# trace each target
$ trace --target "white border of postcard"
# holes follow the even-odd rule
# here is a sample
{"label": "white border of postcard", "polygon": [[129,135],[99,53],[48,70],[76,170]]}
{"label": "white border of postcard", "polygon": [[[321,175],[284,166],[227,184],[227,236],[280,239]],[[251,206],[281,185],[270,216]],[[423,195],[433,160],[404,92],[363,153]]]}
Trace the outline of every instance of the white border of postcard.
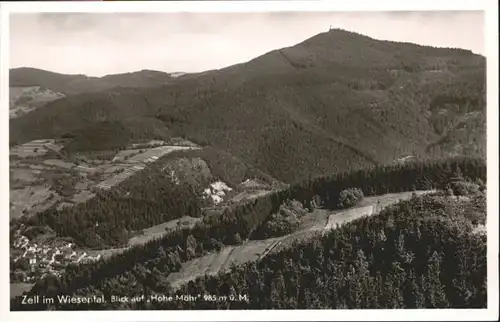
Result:
{"label": "white border of postcard", "polygon": [[[60,312],[10,312],[9,287],[9,260],[1,260],[1,306],[0,317],[1,321],[137,321],[269,321],[273,320],[290,321],[332,321],[336,320],[351,321],[429,320],[472,321],[498,320],[498,141],[498,12],[497,2],[489,0],[422,0],[418,1],[382,0],[351,0],[347,1],[229,1],[139,2],[25,2],[1,3],[0,38],[1,45],[0,66],[0,94],[2,113],[0,129],[2,165],[0,171],[2,182],[8,182],[8,112],[9,27],[8,23],[9,13],[18,12],[205,12],[254,12],[277,11],[386,11],[403,10],[407,11],[454,10],[486,10],[486,24],[485,29],[487,61],[487,125],[488,199],[487,242],[488,264],[487,278],[488,282],[488,309],[394,310],[303,310],[203,311],[116,311]],[[1,255],[6,259],[9,253],[8,242],[8,200],[9,193],[8,184],[2,184],[1,189],[1,205],[4,210],[1,220],[4,231],[0,236]]]}

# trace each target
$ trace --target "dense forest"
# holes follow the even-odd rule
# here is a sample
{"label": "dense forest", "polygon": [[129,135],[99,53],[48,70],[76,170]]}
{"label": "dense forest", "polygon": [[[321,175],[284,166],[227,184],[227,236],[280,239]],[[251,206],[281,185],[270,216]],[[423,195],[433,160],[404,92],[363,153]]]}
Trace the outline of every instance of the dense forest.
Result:
{"label": "dense forest", "polygon": [[[399,299],[396,290],[404,289],[401,283],[412,279],[390,280],[392,276],[413,276],[415,283],[424,295],[426,306],[481,306],[485,296],[481,289],[485,284],[482,268],[485,264],[484,240],[471,233],[470,219],[459,220],[464,207],[456,207],[440,199],[416,198],[376,217],[362,220],[329,234],[324,238],[280,255],[270,256],[260,263],[233,270],[232,275],[218,276],[241,292],[247,292],[252,304],[230,304],[264,308],[265,303],[273,303],[279,307],[323,305],[333,307],[351,307],[353,298],[358,298],[357,307],[403,307],[401,302],[393,302],[394,298]],[[178,271],[183,262],[220,249],[226,245],[236,245],[249,238],[254,231],[273,214],[277,213],[280,207],[286,200],[295,199],[308,205],[315,196],[321,197],[326,208],[336,209],[341,191],[351,187],[360,187],[367,196],[395,192],[437,188],[448,189],[458,177],[471,182],[486,182],[486,164],[482,159],[457,158],[438,161],[417,162],[374,168],[312,179],[243,205],[239,205],[226,209],[222,215],[207,216],[193,228],[179,229],[141,246],[134,247],[123,253],[93,264],[68,267],[66,274],[60,279],[50,275],[37,283],[29,294],[71,294],[75,295],[148,294],[155,292],[167,293],[172,291],[164,279],[172,272]],[[264,290],[256,288],[260,282],[269,287],[274,284],[267,282],[277,272],[287,273],[278,263],[288,263],[294,258],[306,261],[303,265],[285,265],[296,271],[294,276],[315,276],[315,281],[298,283],[307,286],[287,303],[272,295],[274,302],[266,302],[269,295],[277,292],[273,286]],[[348,288],[358,282],[379,298],[369,303],[359,292],[332,300],[316,297],[334,293],[328,291],[316,292],[321,284]],[[389,247],[403,235],[406,258],[412,255],[421,266],[401,262],[403,271],[397,275],[385,269],[402,260],[390,257],[393,252]],[[449,278],[457,279],[472,294],[466,298],[452,298]],[[367,264],[365,279],[361,281],[353,280],[357,275],[347,273],[351,263],[357,255],[364,268]],[[205,282],[200,280],[187,286],[195,290],[217,288],[218,279],[209,279]],[[436,280],[436,271],[448,265],[465,268],[455,273],[441,275],[441,285]],[[470,248],[465,254],[471,260],[457,265],[447,253],[456,254]],[[332,269],[338,270],[345,277],[338,281],[328,280]],[[471,198],[476,210],[484,212],[484,200]],[[434,264],[434,272],[423,272],[421,265],[430,261]],[[29,309],[20,305],[18,296],[12,303],[12,309]],[[387,241],[382,244],[377,239],[381,230]],[[407,307],[412,307],[406,295],[402,295]],[[260,281],[247,286],[248,280]],[[285,277],[287,283],[298,280]],[[262,291],[261,302],[255,296]],[[485,220],[476,215],[475,222]],[[45,309],[42,305],[31,309]],[[241,277],[251,276],[243,282]],[[324,263],[317,262],[325,257]],[[101,308],[110,307],[108,303]]]}
{"label": "dense forest", "polygon": [[[234,301],[176,301],[168,303],[148,303],[145,308],[156,309],[207,309],[212,308],[227,309],[284,309],[297,308],[304,309],[405,308],[486,308],[486,236],[473,233],[473,227],[467,217],[471,212],[456,211],[460,206],[454,200],[448,201],[438,197],[423,196],[404,201],[384,211],[378,216],[361,219],[331,232],[321,239],[313,239],[303,244],[298,244],[283,252],[271,255],[256,263],[233,268],[231,272],[213,277],[205,277],[183,286],[176,294],[211,294],[215,298],[234,296]],[[486,202],[480,202],[475,214],[481,216],[484,223]],[[151,285],[150,294],[161,294],[164,290]],[[235,300],[242,294],[246,295],[248,301]]]}

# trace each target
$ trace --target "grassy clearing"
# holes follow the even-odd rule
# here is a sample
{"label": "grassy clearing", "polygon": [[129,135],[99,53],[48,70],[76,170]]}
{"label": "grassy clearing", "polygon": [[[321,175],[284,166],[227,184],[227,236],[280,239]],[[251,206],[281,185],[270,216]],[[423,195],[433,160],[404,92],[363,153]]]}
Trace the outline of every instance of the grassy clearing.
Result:
{"label": "grassy clearing", "polygon": [[61,198],[50,190],[50,186],[42,185],[24,187],[23,189],[14,189],[10,191],[10,218],[21,218],[25,213],[29,215],[49,208],[49,207],[57,202]]}
{"label": "grassy clearing", "polygon": [[226,247],[219,252],[210,254],[184,263],[180,271],[170,274],[167,280],[171,283],[172,287],[176,287],[195,279],[206,274],[211,275],[216,275],[221,271],[229,269],[233,265],[240,265],[250,261],[255,261],[268,249],[274,244],[280,240],[276,238],[264,240],[252,241],[236,247],[232,246]]}
{"label": "grassy clearing", "polygon": [[171,287],[176,287],[195,279],[196,277],[203,276],[208,267],[210,266],[215,258],[217,258],[218,253],[213,253],[206,256],[194,259],[183,264],[182,269],[178,272],[173,273],[168,276],[167,281],[173,286]]}
{"label": "grassy clearing", "polygon": [[11,182],[18,181],[29,183],[33,182],[37,180],[36,176],[33,174],[33,170],[22,168],[11,168],[10,173],[10,178]]}
{"label": "grassy clearing", "polygon": [[210,275],[214,275],[216,274],[223,269],[224,269],[233,252],[238,248],[230,246],[225,248],[220,252],[218,254],[213,260],[208,268],[205,273]]}
{"label": "grassy clearing", "polygon": [[192,227],[202,219],[186,216],[181,218],[169,221],[143,230],[141,235],[135,236],[130,239],[128,243],[128,247],[146,243],[155,238],[158,238],[164,235],[168,230],[172,230],[180,226],[185,227],[187,226]]}
{"label": "grassy clearing", "polygon": [[231,198],[231,201],[236,203],[241,202],[246,200],[246,201],[258,198],[259,197],[272,193],[274,191],[268,190],[258,190],[254,191],[244,191],[238,194]]}

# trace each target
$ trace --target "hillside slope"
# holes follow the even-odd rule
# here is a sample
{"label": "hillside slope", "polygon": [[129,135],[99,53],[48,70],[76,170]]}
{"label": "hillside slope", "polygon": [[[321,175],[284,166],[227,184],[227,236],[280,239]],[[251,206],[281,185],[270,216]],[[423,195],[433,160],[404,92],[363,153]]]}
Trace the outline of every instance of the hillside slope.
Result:
{"label": "hillside slope", "polygon": [[[11,142],[21,143],[37,138],[57,137],[107,121],[126,123],[128,119],[157,118],[165,128],[161,132],[184,137],[203,145],[212,145],[229,152],[283,181],[292,182],[312,176],[390,162],[409,154],[421,158],[462,154],[485,155],[485,58],[464,50],[426,47],[410,44],[375,40],[365,36],[340,30],[333,30],[315,36],[295,46],[273,51],[248,62],[219,70],[184,76],[161,87],[140,89],[119,89],[104,93],[84,94],[54,101],[42,109],[11,121]],[[478,115],[465,127],[460,125],[470,113]]]}

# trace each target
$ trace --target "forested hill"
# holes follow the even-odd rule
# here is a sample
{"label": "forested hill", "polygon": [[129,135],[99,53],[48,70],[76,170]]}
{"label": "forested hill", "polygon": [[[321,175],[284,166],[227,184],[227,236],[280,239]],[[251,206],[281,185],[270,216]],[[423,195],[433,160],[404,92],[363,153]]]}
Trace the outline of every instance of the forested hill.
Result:
{"label": "forested hill", "polygon": [[[457,201],[448,201],[435,197],[423,196],[404,201],[382,212],[379,216],[357,220],[338,230],[334,230],[322,238],[312,239],[305,243],[297,244],[282,252],[268,256],[263,261],[250,263],[241,267],[234,267],[230,272],[216,276],[205,276],[184,286],[174,294],[213,294],[213,298],[233,298],[232,301],[219,302],[211,300],[186,302],[146,303],[143,308],[150,309],[369,309],[426,308],[485,308],[487,300],[486,265],[486,236],[475,233],[467,217],[473,213],[459,211],[460,207]],[[484,220],[486,213],[485,202],[476,211]],[[239,294],[246,294],[246,301],[240,299]],[[129,308],[139,308],[141,305],[130,305]],[[152,279],[160,277],[154,271]]]}
{"label": "forested hill", "polygon": [[[105,260],[85,265],[70,265],[61,277],[50,275],[39,281],[26,295],[89,297],[95,296],[109,299],[111,295],[133,297],[161,295],[211,294],[217,296],[247,295],[247,301],[215,301],[125,302],[66,304],[62,303],[23,305],[21,296],[11,300],[11,310],[42,310],[49,309],[74,310],[97,309],[248,309],[311,308],[477,308],[486,306],[486,236],[474,232],[474,226],[486,222],[486,204],[485,193],[486,165],[483,160],[456,158],[439,162],[411,163],[358,171],[317,178],[259,198],[251,203],[234,207],[217,216],[207,216],[192,228],[180,228],[151,241]],[[221,250],[226,246],[241,244],[248,240],[260,225],[271,217],[285,200],[295,199],[307,206],[318,193],[326,209],[336,209],[335,202],[346,187],[361,187],[368,196],[417,189],[438,189],[436,193],[420,197],[415,194],[412,198],[387,209],[376,216],[358,219],[323,236],[312,236],[304,241],[267,256],[257,262],[234,267],[228,272],[212,277],[206,276],[187,283],[177,290],[173,288],[168,279],[169,275],[180,270],[183,263]],[[81,222],[76,219],[76,230]]]}
{"label": "forested hill", "polygon": [[[411,155],[420,158],[456,155],[485,155],[485,58],[465,50],[425,47],[412,44],[381,41],[342,30],[333,30],[315,36],[295,46],[272,51],[251,61],[215,71],[185,76],[158,88],[115,90],[103,93],[83,94],[54,101],[43,108],[11,121],[10,134],[11,145],[39,138],[47,138],[87,133],[86,128],[130,123],[131,118],[137,124],[154,124],[154,131],[140,125],[145,133],[168,133],[225,150],[281,180],[291,182],[317,175],[385,163]],[[108,147],[113,131],[102,131],[110,133],[99,140]]]}
{"label": "forested hill", "polygon": [[38,86],[68,95],[73,95],[87,92],[91,92],[107,90],[117,87],[142,87],[159,86],[174,78],[167,73],[149,70],[143,70],[136,72],[120,74],[108,75],[101,77],[91,77],[84,75],[75,75],[61,74],[34,68],[21,67],[9,70],[9,87],[23,87]]}

